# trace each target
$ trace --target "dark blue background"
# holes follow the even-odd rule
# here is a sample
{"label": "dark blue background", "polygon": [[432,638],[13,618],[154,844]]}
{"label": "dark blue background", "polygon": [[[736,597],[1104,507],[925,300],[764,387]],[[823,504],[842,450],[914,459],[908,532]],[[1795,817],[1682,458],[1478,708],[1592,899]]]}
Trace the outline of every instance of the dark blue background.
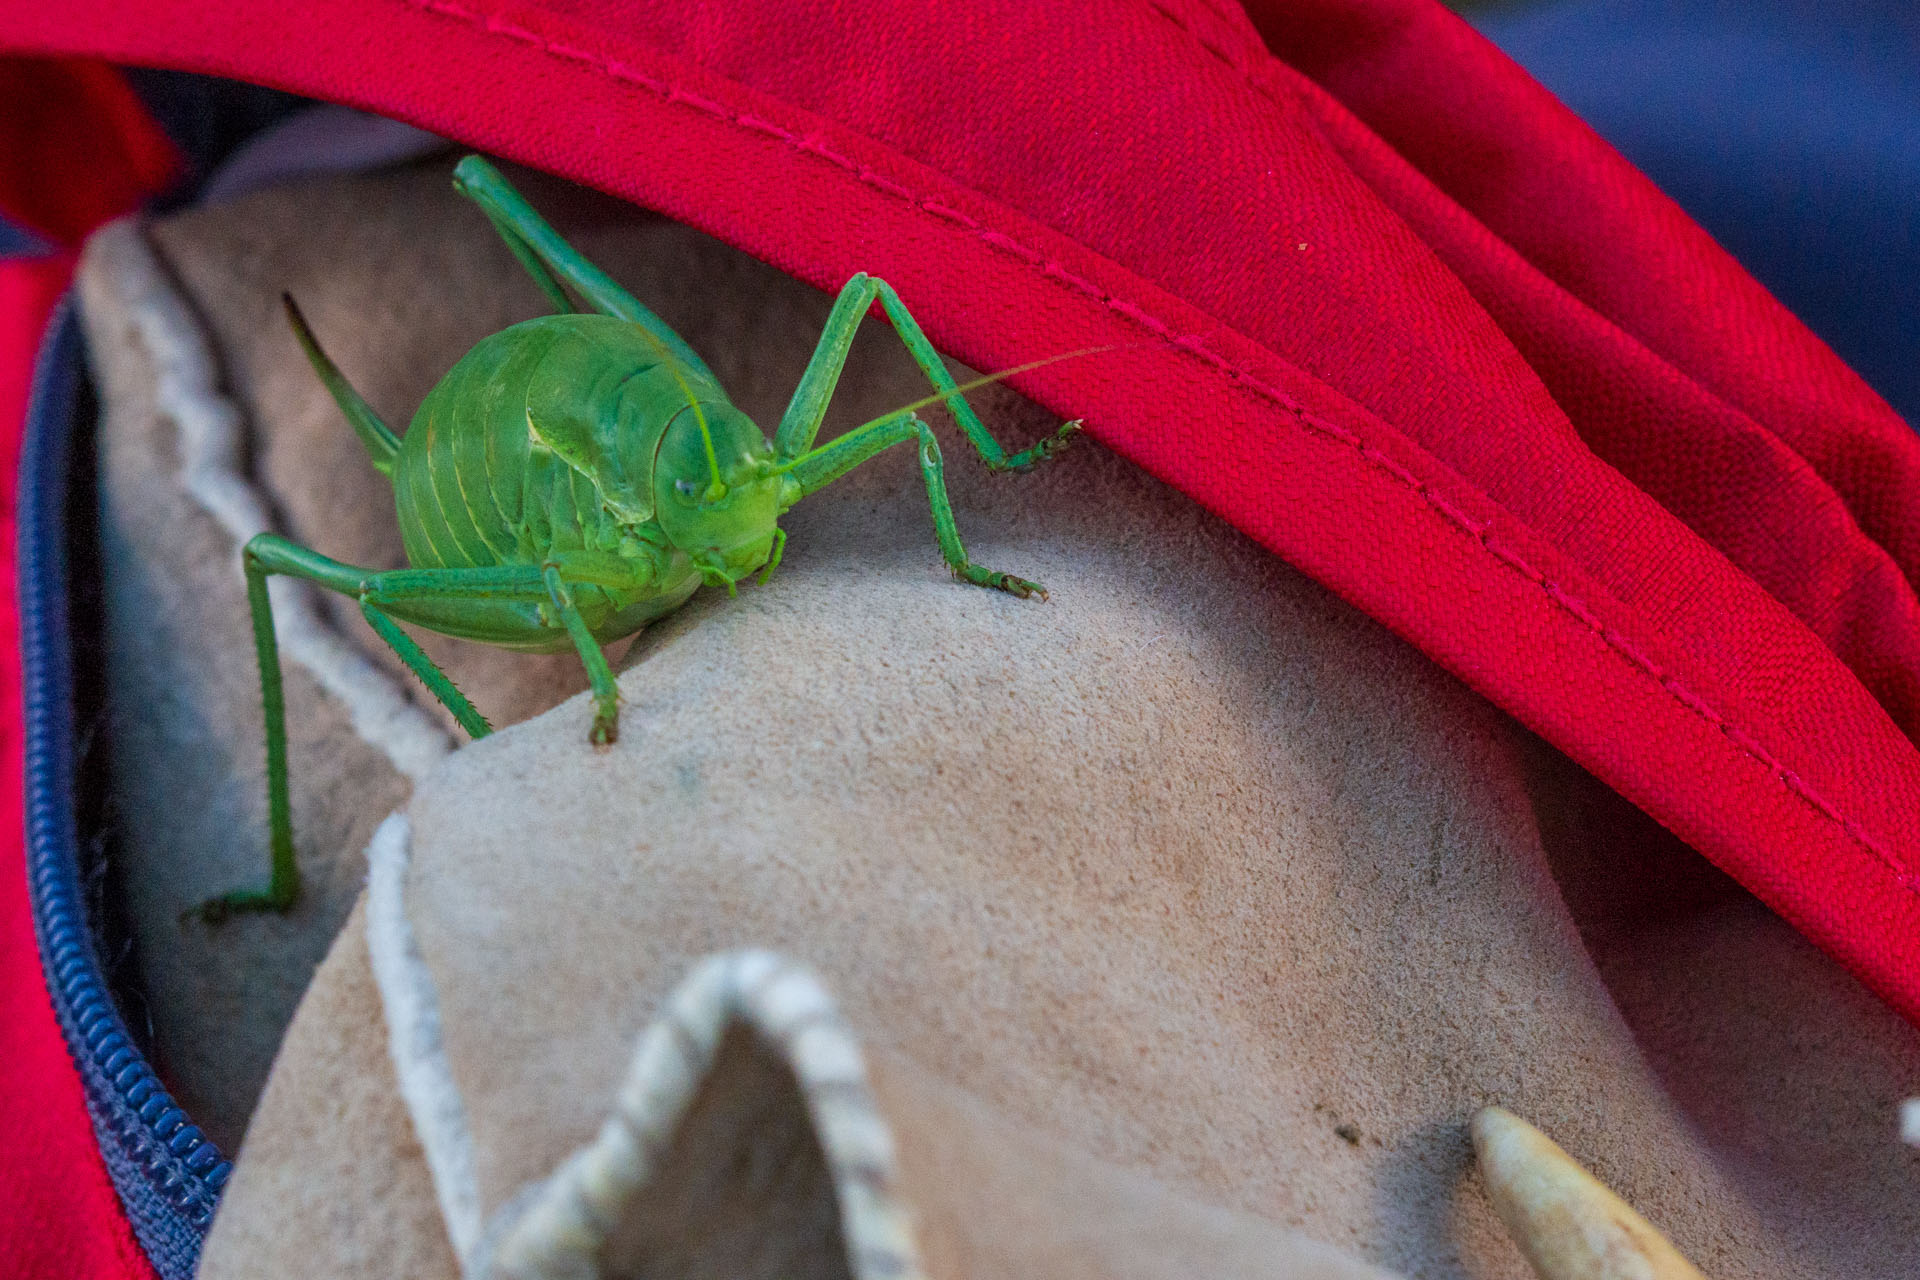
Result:
{"label": "dark blue background", "polygon": [[1920,426],[1920,0],[1538,0],[1477,10],[1470,19],[1653,179],[1830,345],[1910,422]]}

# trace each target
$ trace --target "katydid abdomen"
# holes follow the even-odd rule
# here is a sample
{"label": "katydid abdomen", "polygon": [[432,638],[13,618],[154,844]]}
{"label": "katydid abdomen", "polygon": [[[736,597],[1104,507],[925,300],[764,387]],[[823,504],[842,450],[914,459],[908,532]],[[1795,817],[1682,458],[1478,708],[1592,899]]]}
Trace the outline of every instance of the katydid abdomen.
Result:
{"label": "katydid abdomen", "polygon": [[[401,536],[409,564],[416,569],[468,569],[582,560],[583,555],[618,557],[648,565],[647,582],[623,588],[588,582],[574,588],[574,601],[595,640],[612,643],[680,606],[702,581],[686,550],[668,544],[655,519],[654,477],[660,444],[670,423],[689,408],[683,384],[699,398],[727,408],[721,389],[697,374],[672,369],[640,326],[600,314],[565,314],[531,319],[483,339],[449,371],[422,402],[394,457],[391,475]],[[438,631],[522,651],[559,651],[573,644],[565,627],[545,601],[418,601],[397,602],[388,613]]]}

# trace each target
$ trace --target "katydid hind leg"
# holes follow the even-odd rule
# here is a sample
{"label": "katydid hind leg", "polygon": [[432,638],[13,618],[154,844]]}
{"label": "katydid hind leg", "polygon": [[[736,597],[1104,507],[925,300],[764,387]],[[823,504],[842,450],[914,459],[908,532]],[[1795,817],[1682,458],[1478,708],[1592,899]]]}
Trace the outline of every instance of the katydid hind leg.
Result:
{"label": "katydid hind leg", "polygon": [[821,337],[775,434],[776,451],[783,460],[798,458],[812,450],[831,397],[843,370],[855,333],[876,299],[904,346],[932,384],[990,470],[1020,470],[1058,454],[1079,429],[1079,422],[1070,422],[1028,449],[1009,455],[978,417],[932,344],[893,288],[884,281],[861,273],[851,278],[837,297]]}
{"label": "katydid hind leg", "polygon": [[1041,584],[976,564],[967,555],[959,533],[945,485],[943,461],[939,445],[929,425],[912,414],[899,418],[886,418],[856,429],[795,461],[790,472],[800,484],[803,496],[814,493],[892,446],[912,441],[917,443],[919,462],[941,554],[954,575],[964,581],[997,589],[1022,598],[1047,597],[1047,591]]}
{"label": "katydid hind leg", "polygon": [[478,204],[510,248],[548,296],[562,312],[574,310],[562,285],[571,286],[595,311],[641,325],[676,359],[710,382],[716,380],[702,359],[663,321],[569,243],[511,186],[495,166],[478,155],[467,155],[454,171],[454,188]]}
{"label": "katydid hind leg", "polygon": [[263,538],[255,538],[242,555],[262,695],[267,779],[270,873],[264,889],[235,890],[205,901],[196,913],[210,924],[237,913],[267,911],[286,912],[298,897],[300,881],[293,843],[288,780],[284,690],[267,580],[273,571],[256,551]]}
{"label": "katydid hind leg", "polygon": [[[262,693],[268,798],[270,873],[265,888],[234,891],[206,901],[197,911],[204,920],[215,921],[236,913],[263,911],[286,912],[298,898],[300,882],[291,824],[284,686],[267,582],[274,574],[298,578],[335,592],[378,603],[382,592],[400,599],[429,595],[451,600],[544,599],[547,591],[537,565],[499,569],[377,572],[338,562],[274,534],[260,534],[245,546],[243,562]],[[455,689],[453,695],[484,732],[484,722]],[[407,663],[439,695],[425,668]],[[448,701],[449,709],[466,724],[462,706]],[[370,621],[391,645],[393,638],[371,617]],[[394,627],[403,645],[417,647]],[[421,652],[419,658],[437,674]],[[408,653],[397,645],[404,661]]]}

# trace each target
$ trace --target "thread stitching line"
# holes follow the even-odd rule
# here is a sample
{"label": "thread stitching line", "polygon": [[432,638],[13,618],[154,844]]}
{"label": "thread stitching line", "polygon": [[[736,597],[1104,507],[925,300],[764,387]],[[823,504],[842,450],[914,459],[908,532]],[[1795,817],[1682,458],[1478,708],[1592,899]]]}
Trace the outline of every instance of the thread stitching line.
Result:
{"label": "thread stitching line", "polygon": [[[1784,787],[1892,872],[1900,889],[1920,897],[1920,880],[1856,821],[1839,813],[1818,791],[1676,679],[1666,675],[1624,636],[1601,623],[1585,604],[1533,567],[1520,553],[1494,541],[1490,522],[1476,520],[1353,432],[1313,413],[1289,394],[1228,361],[1192,335],[1178,334],[1161,320],[1066,269],[1064,265],[948,206],[923,198],[867,166],[830,150],[817,138],[796,133],[639,72],[619,60],[551,41],[528,29],[451,0],[397,0],[408,7],[460,21],[488,33],[528,45],[561,60],[578,63],[614,81],[648,90],[669,105],[687,105],[718,120],[777,140],[846,171],[863,183],[937,218],[962,227],[989,246],[1023,262],[1225,374],[1235,384],[1287,411],[1305,429],[1356,449],[1366,463],[1412,491],[1446,521],[1475,539],[1487,552],[1544,591],[1550,601],[1589,630],[1611,651],[1651,679],[1680,705],[1722,733],[1734,747],[1761,765]],[[1154,0],[1147,5],[1246,80],[1250,88],[1271,100],[1272,95],[1226,52],[1202,37]]]}

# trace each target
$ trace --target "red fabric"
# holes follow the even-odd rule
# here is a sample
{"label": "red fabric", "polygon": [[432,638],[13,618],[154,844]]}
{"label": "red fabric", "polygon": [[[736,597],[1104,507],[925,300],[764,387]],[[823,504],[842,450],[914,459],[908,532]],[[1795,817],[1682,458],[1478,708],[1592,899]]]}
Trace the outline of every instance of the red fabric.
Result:
{"label": "red fabric", "polygon": [[380,111],[664,210],[826,288],[863,269],[891,279],[943,348],[988,369],[1100,342],[1127,349],[1030,372],[1018,384],[1380,618],[1652,814],[1763,898],[1910,1016],[1920,1019],[1920,607],[1912,585],[1920,550],[1920,444],[1892,413],[1648,183],[1435,0],[1253,0],[1253,22],[1224,0],[925,5],[896,0],[307,0],[66,0],[0,13],[0,47],[73,52],[232,75]]}
{"label": "red fabric", "polygon": [[167,184],[178,170],[179,158],[171,143],[148,118],[140,101],[116,70],[97,61],[14,58],[0,62],[0,216],[59,245],[77,245],[95,226],[134,207]]}
{"label": "red fabric", "polygon": [[[49,1003],[25,886],[23,714],[17,598],[10,578],[0,590],[0,992],[0,1063],[5,1063],[6,1148],[0,1162],[0,1267],[7,1280],[150,1280],[153,1275],[123,1215],[95,1142],[81,1087]],[[45,236],[63,251],[41,258],[0,261],[0,475],[15,476],[33,369],[49,312],[66,287],[73,268],[72,246],[99,221],[125,211],[165,183],[176,162],[170,143],[153,126],[116,72],[98,63],[0,60],[0,214]],[[10,478],[0,492],[0,537],[9,550],[17,544],[15,488]]]}
{"label": "red fabric", "polygon": [[[0,735],[0,908],[0,1058],[6,1065],[7,1153],[0,1157],[0,1250],[5,1276],[50,1280],[78,1277],[134,1280],[150,1276],[109,1183],[84,1106],[83,1093],[48,1000],[27,897],[24,849],[22,714],[17,605],[10,578],[0,603]],[[32,365],[47,312],[65,287],[72,265],[70,257],[0,263],[0,465],[7,477],[15,474]],[[15,544],[15,503],[10,482],[0,503],[0,536]]]}

